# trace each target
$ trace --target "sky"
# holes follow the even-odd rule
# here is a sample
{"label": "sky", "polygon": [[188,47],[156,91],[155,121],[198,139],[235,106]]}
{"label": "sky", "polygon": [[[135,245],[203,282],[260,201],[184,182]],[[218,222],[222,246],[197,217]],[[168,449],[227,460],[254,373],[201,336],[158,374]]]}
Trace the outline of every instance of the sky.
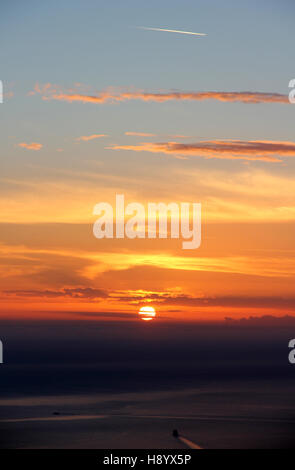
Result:
{"label": "sky", "polygon": [[[0,105],[1,170],[0,175],[0,317],[8,318],[66,319],[78,311],[91,315],[130,319],[144,305],[153,305],[160,318],[181,321],[221,321],[229,317],[236,319],[253,317],[294,315],[295,305],[294,289],[295,177],[294,106],[288,102],[289,82],[294,78],[293,49],[295,4],[291,1],[239,1],[195,0],[107,1],[22,2],[15,0],[1,3],[0,40],[1,79],[4,86],[4,103]],[[114,204],[116,194],[124,194],[127,202],[202,202],[202,248],[192,251],[183,251],[179,240],[96,240],[93,235],[93,208],[99,201]],[[205,34],[200,36],[151,29],[164,29]]]}

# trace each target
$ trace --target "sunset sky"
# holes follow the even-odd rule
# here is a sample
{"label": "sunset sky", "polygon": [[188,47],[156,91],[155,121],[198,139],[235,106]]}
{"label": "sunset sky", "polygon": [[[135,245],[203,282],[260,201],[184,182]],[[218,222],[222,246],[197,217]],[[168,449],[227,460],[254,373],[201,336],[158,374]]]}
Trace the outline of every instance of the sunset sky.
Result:
{"label": "sunset sky", "polygon": [[[289,81],[295,77],[293,45],[295,3],[289,0],[275,1],[166,0],[143,2],[136,0],[98,2],[94,1],[8,2],[0,8],[0,77],[4,86],[4,103],[0,105],[1,126],[0,219],[0,318],[65,318],[84,317],[133,318],[143,306],[152,305],[162,319],[206,321],[269,315],[282,316],[295,314],[294,282],[295,278],[295,151],[294,124],[295,106],[288,103]],[[116,194],[125,194],[126,203],[173,202],[201,202],[203,210],[201,249],[192,251],[181,250],[181,240],[98,240],[93,237],[94,206],[101,202],[115,203]],[[200,33],[204,36],[152,30],[148,28]]]}

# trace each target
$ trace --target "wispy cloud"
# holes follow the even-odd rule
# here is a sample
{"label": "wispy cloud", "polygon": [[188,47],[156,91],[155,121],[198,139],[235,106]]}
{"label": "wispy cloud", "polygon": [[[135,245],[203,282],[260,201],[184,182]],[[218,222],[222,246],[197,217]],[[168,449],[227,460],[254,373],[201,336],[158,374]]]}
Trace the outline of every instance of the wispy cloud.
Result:
{"label": "wispy cloud", "polygon": [[14,96],[14,92],[12,91],[6,91],[8,92],[4,93],[4,97],[7,99],[13,98]]}
{"label": "wispy cloud", "polygon": [[76,139],[78,141],[82,141],[86,142],[101,138],[108,137],[106,134],[95,134],[87,136],[82,136]]}
{"label": "wispy cloud", "polygon": [[[135,277],[141,269],[175,271],[218,273],[238,274],[243,275],[286,279],[294,278],[295,268],[294,257],[289,255],[270,257],[268,255],[252,256],[236,254],[232,256],[212,256],[202,257],[178,255],[174,253],[152,251],[148,253],[144,250],[135,252],[131,250],[127,251],[121,250],[92,253],[78,250],[72,247],[57,249],[44,249],[16,246],[0,245],[0,256],[1,260],[0,275],[2,285],[8,283],[9,279],[17,279],[22,278],[33,286],[35,281],[44,282],[48,285],[58,286],[58,291],[61,281],[67,286],[79,285],[79,289],[84,286],[84,291],[75,292],[75,295],[86,297],[93,296],[98,297],[104,294],[86,290],[92,285],[105,273],[112,273],[113,280],[117,272],[119,276],[122,271],[133,270]],[[64,289],[67,295],[74,294]],[[14,287],[5,290],[14,291]],[[9,255],[9,265],[7,261],[7,255]]]}
{"label": "wispy cloud", "polygon": [[208,159],[215,158],[219,159],[242,160],[273,162],[279,162],[283,161],[277,156],[284,157],[295,157],[295,143],[291,142],[269,141],[247,141],[232,140],[228,141],[203,141],[196,143],[190,143],[186,144],[173,142],[159,143],[142,143],[138,145],[115,145],[108,148],[114,150],[129,150],[139,152],[162,153],[177,156],[191,156],[202,157]]}
{"label": "wispy cloud", "polygon": [[164,32],[181,34],[185,35],[189,35],[203,37],[208,35],[205,33],[199,33],[187,31],[180,30],[166,29],[161,28],[143,27],[139,27],[136,29],[139,29],[149,31]]}
{"label": "wispy cloud", "polygon": [[64,299],[69,298],[80,300],[96,301],[108,299],[135,305],[145,302],[153,302],[153,304],[174,305],[196,307],[225,307],[248,308],[273,308],[287,310],[295,310],[295,300],[294,296],[287,297],[265,296],[246,297],[244,296],[220,296],[216,297],[198,296],[177,293],[172,291],[160,292],[131,291],[127,290],[123,291],[108,291],[103,289],[85,288],[65,288],[58,290],[4,290],[1,294],[21,298],[50,298],[48,299],[60,298]]}
{"label": "wispy cloud", "polygon": [[41,94],[43,100],[51,100],[62,101],[70,103],[76,102],[97,104],[116,103],[137,100],[147,102],[164,103],[170,101],[199,101],[212,100],[231,103],[238,102],[246,104],[272,103],[289,104],[289,99],[287,95],[276,93],[266,92],[250,92],[252,91],[238,92],[212,91],[200,92],[167,91],[149,92],[141,90],[120,90],[109,89],[91,94],[83,94],[78,90],[71,89],[65,91],[55,85],[47,84],[43,86],[36,84],[34,91],[30,94]]}
{"label": "wispy cloud", "polygon": [[18,147],[23,148],[29,150],[40,151],[38,150],[42,149],[43,145],[39,143],[35,143],[35,142],[29,144],[29,143],[22,142],[24,143],[18,143]]}
{"label": "wispy cloud", "polygon": [[156,137],[156,134],[140,132],[125,132],[126,137],[127,136],[148,137]]}
{"label": "wispy cloud", "polygon": [[108,297],[107,292],[101,289],[83,288],[66,288],[57,291],[51,290],[13,290],[3,291],[3,293],[7,295],[11,295],[19,297],[34,298],[38,297],[53,298],[59,298],[57,297],[65,298],[69,297],[71,298],[83,300],[84,299],[104,299]]}

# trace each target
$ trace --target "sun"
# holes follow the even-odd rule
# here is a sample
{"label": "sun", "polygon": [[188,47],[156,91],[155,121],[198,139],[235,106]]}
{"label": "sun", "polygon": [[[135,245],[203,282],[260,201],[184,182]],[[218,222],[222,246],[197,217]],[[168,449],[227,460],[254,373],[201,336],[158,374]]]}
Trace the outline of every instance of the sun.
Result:
{"label": "sun", "polygon": [[156,312],[154,308],[152,307],[142,307],[139,311],[139,315],[140,315],[142,320],[145,321],[152,321],[156,316]]}

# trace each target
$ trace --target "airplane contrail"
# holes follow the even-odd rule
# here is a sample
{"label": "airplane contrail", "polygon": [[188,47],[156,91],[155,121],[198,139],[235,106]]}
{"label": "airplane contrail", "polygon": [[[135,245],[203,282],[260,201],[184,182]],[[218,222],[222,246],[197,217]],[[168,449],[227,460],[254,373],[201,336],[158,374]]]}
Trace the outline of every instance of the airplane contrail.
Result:
{"label": "airplane contrail", "polygon": [[138,29],[140,29],[150,31],[166,32],[173,33],[188,35],[201,36],[207,36],[207,34],[203,33],[199,33],[184,31],[177,30],[163,29],[159,28],[143,27],[138,27]]}

